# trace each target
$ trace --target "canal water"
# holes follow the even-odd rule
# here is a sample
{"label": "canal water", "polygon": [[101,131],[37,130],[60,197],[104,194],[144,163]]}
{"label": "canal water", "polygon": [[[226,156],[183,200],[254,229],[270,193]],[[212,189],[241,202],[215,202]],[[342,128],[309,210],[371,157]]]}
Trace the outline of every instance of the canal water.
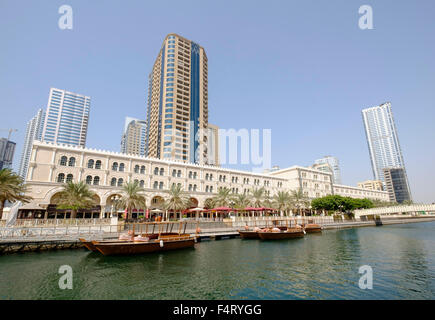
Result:
{"label": "canal water", "polygon": [[[194,249],[126,257],[107,257],[80,249],[51,252],[17,254],[0,256],[0,299],[435,299],[435,222],[325,231],[321,234],[311,234],[302,239],[278,241],[241,240],[235,239],[197,243]],[[59,267],[63,265],[70,265],[73,271],[73,289],[59,289]],[[359,266],[368,265],[373,269],[373,289],[360,289],[358,284],[360,279]]]}

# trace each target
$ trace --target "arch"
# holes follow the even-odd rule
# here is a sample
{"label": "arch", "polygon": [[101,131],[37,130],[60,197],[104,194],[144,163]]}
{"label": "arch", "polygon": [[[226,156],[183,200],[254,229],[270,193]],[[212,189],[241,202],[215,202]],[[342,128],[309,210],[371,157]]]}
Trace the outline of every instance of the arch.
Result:
{"label": "arch", "polygon": [[160,168],[160,175],[163,176],[164,174],[164,168]]}
{"label": "arch", "polygon": [[101,169],[102,162],[100,161],[102,160],[97,160],[95,163],[95,169]]}
{"label": "arch", "polygon": [[140,180],[140,181],[139,183],[140,187],[144,188],[144,182],[145,184],[144,180]]}
{"label": "arch", "polygon": [[140,168],[140,172],[141,174],[145,174],[145,167],[143,164]]}
{"label": "arch", "polygon": [[66,177],[66,182],[68,183],[69,182],[73,182],[73,175],[72,174],[68,174]]}
{"label": "arch", "polygon": [[93,159],[89,159],[87,165],[87,167],[92,169],[93,167],[94,169],[94,160]]}
{"label": "arch", "polygon": [[125,166],[125,164],[124,163],[120,163],[119,166],[119,170],[120,172],[124,172]]}
{"label": "arch", "polygon": [[63,173],[59,173],[56,180],[58,183],[64,183],[65,181],[65,174]]}
{"label": "arch", "polygon": [[100,177],[99,176],[95,176],[93,180],[93,185],[99,185],[100,181]]}
{"label": "arch", "polygon": [[119,178],[117,184],[118,187],[121,187],[122,186],[124,181],[123,182],[123,178]]}
{"label": "arch", "polygon": [[116,186],[117,182],[117,180],[114,176],[113,178],[112,176],[110,184],[112,186]]}
{"label": "arch", "polygon": [[76,161],[75,157],[70,157],[68,162],[68,166],[73,167],[75,166]]}
{"label": "arch", "polygon": [[92,176],[88,175],[86,178],[85,182],[87,183],[85,184],[91,185],[92,183]]}
{"label": "arch", "polygon": [[112,166],[112,170],[115,171],[119,170],[118,169],[118,163],[117,162],[113,162]]}
{"label": "arch", "polygon": [[66,166],[67,164],[68,159],[67,158],[66,156],[62,156],[60,159],[60,163],[58,163],[62,166]]}
{"label": "arch", "polygon": [[161,209],[163,208],[164,201],[164,198],[162,196],[156,195],[158,196],[154,196],[151,200],[151,204],[150,205],[151,209],[156,209],[154,208]]}
{"label": "arch", "polygon": [[134,170],[135,173],[139,173],[140,168],[139,165],[135,165]]}
{"label": "arch", "polygon": [[159,173],[159,168],[157,167],[155,167],[154,171],[154,175],[158,175]]}
{"label": "arch", "polygon": [[188,200],[190,200],[190,208],[194,208],[198,207],[199,203],[199,202],[196,198],[192,197]]}

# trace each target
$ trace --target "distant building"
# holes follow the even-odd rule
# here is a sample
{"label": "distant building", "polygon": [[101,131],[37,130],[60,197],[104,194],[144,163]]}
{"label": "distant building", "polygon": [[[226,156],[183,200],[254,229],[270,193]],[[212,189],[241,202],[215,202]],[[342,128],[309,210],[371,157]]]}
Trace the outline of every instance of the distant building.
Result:
{"label": "distant building", "polygon": [[[373,107],[362,110],[362,115],[373,172],[374,180],[380,180],[385,182],[384,178],[383,169],[391,167],[400,167],[405,169],[405,166],[400,146],[396,127],[392,112],[391,103],[387,102],[378,106]],[[404,170],[405,176],[406,178],[406,171]]]}
{"label": "distant building", "polygon": [[332,173],[332,177],[334,185],[335,184],[341,184],[341,174],[339,164],[339,162],[337,158],[332,156],[326,156],[322,158],[315,160],[313,167],[314,169],[326,172],[328,172]]}
{"label": "distant building", "polygon": [[359,188],[362,188],[372,190],[376,190],[383,191],[383,185],[382,181],[378,180],[368,180],[366,181],[360,182],[357,184]]}
{"label": "distant building", "polygon": [[90,106],[90,97],[55,88],[51,88],[50,91],[43,131],[42,136],[43,141],[61,144],[71,145],[75,145],[84,147],[86,143],[87,130],[88,126]]}
{"label": "distant building", "polygon": [[207,127],[208,132],[207,137],[207,158],[205,162],[205,164],[214,165],[219,166],[219,127],[215,125],[208,123],[208,129]]}
{"label": "distant building", "polygon": [[43,109],[39,109],[36,115],[27,123],[26,134],[23,146],[18,174],[24,179],[26,179],[30,157],[31,155],[32,145],[34,140],[41,140],[45,117],[45,113]]}
{"label": "distant building", "polygon": [[9,140],[5,138],[0,138],[0,170],[3,169],[11,169],[12,167],[13,158],[16,145],[16,143]]}
{"label": "distant building", "polygon": [[126,117],[125,122],[124,130],[121,141],[121,152],[128,154],[144,156],[145,154],[146,132],[146,128],[147,124],[145,120],[141,120],[129,117]]}
{"label": "distant building", "polygon": [[401,203],[405,201],[410,201],[412,200],[404,168],[399,167],[385,168],[384,167],[383,172],[385,179],[386,189],[389,193],[390,201],[394,202]]}

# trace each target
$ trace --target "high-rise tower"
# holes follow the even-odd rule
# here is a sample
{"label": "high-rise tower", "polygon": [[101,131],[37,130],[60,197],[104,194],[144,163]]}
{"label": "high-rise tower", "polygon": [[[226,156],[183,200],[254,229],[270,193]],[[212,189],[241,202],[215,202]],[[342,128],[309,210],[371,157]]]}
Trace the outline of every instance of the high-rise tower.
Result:
{"label": "high-rise tower", "polygon": [[31,155],[32,145],[34,140],[41,140],[45,117],[45,113],[43,109],[39,109],[36,115],[27,123],[26,134],[23,146],[18,174],[24,179],[26,179],[30,157]]}
{"label": "high-rise tower", "polygon": [[133,118],[129,117],[126,117],[125,122],[124,130],[121,141],[121,152],[123,153],[144,156],[145,152],[146,128],[146,121]]}
{"label": "high-rise tower", "polygon": [[208,115],[208,76],[207,57],[204,49],[196,43],[176,34],[168,34],[164,41],[149,77],[147,120],[147,132],[145,152],[146,156],[164,159],[173,159],[188,162],[204,164],[208,164],[207,139]]}
{"label": "high-rise tower", "polygon": [[387,102],[378,106],[373,107],[362,110],[362,115],[369,151],[374,179],[377,180],[381,180],[385,187],[384,169],[393,167],[396,168],[403,168],[403,173],[409,191],[409,185],[406,173],[405,166],[399,142],[397,131],[392,112],[391,103]]}
{"label": "high-rise tower", "polygon": [[85,146],[88,126],[90,105],[90,97],[51,87],[42,136],[42,141],[52,142],[62,144]]}

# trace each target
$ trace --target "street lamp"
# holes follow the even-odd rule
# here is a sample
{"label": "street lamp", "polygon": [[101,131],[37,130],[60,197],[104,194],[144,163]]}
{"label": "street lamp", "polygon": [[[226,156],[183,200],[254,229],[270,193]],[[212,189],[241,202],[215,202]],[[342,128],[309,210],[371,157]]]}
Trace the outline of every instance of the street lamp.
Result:
{"label": "street lamp", "polygon": [[115,209],[117,206],[117,202],[118,202],[120,198],[118,195],[114,195],[110,198],[112,203],[111,208],[111,217],[110,215],[111,219],[113,216],[114,207]]}

